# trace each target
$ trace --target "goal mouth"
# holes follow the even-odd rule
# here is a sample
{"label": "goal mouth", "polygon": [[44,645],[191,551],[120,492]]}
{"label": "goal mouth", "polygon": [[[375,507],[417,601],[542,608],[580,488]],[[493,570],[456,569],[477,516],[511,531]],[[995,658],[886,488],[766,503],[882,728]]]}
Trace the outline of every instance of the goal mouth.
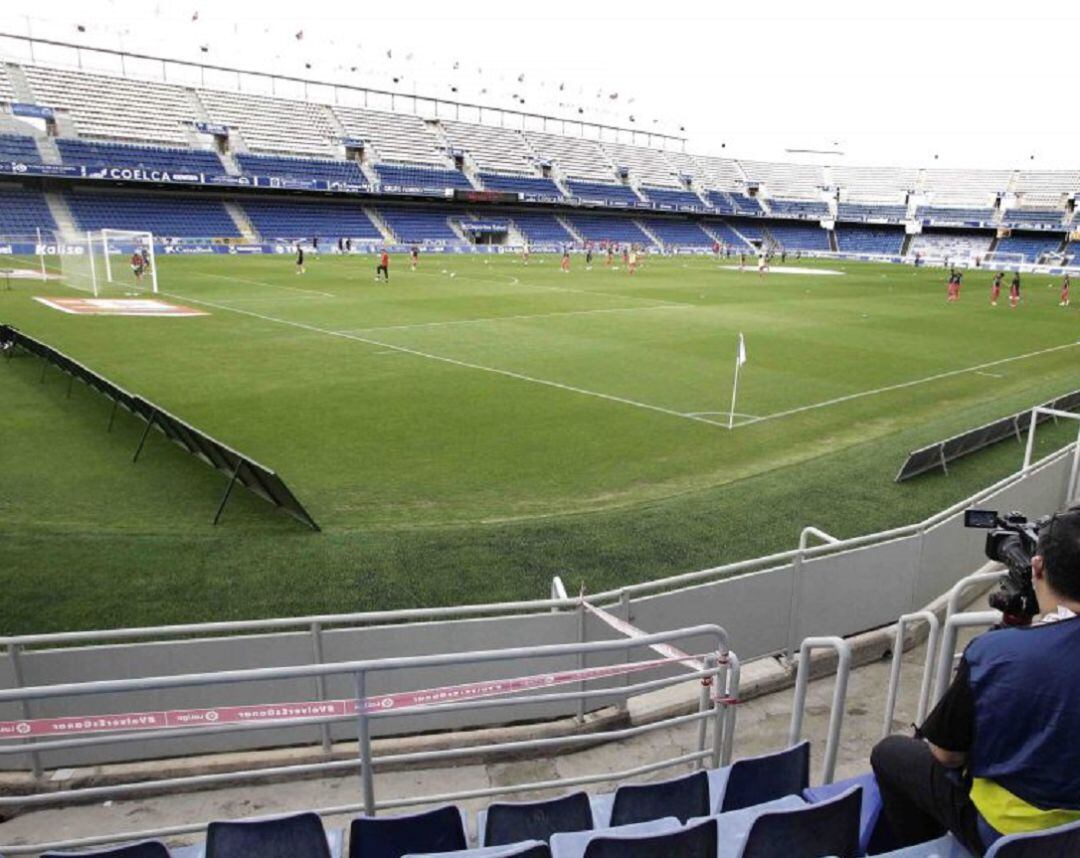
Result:
{"label": "goal mouth", "polygon": [[61,256],[61,277],[67,286],[100,297],[128,295],[146,293],[155,294],[159,293],[154,237],[152,232],[114,229],[103,229],[69,236]]}

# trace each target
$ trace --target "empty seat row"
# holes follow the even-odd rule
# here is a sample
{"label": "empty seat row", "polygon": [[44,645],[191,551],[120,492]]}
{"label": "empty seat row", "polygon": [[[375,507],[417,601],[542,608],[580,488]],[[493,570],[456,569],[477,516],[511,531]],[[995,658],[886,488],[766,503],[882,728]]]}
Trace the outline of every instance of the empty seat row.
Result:
{"label": "empty seat row", "polygon": [[381,163],[374,166],[383,190],[397,192],[436,193],[440,194],[449,188],[472,189],[472,185],[460,171],[420,164],[399,164]]}
{"label": "empty seat row", "polygon": [[77,226],[82,230],[116,229],[149,231],[159,236],[212,238],[221,237],[237,237],[241,234],[221,200],[197,196],[159,195],[140,193],[99,193],[70,190],[65,196]]}
{"label": "empty seat row", "polygon": [[358,164],[354,161],[331,159],[301,158],[272,155],[256,155],[242,152],[235,157],[243,172],[252,175],[275,177],[294,180],[318,180],[345,183],[356,186],[367,186],[367,181]]}
{"label": "empty seat row", "polygon": [[479,178],[485,189],[499,191],[521,193],[527,196],[538,196],[548,198],[563,198],[563,194],[552,179],[538,176],[510,175],[484,172],[479,174]]}
{"label": "empty seat row", "polygon": [[340,237],[378,240],[382,240],[382,235],[360,205],[348,202],[310,200],[296,201],[278,198],[244,199],[241,206],[255,230],[264,238],[295,239],[318,237],[326,239],[336,239]]}
{"label": "empty seat row", "polygon": [[56,142],[64,164],[84,165],[93,168],[122,167],[133,167],[147,170],[218,175],[225,174],[224,166],[215,152],[185,148],[115,143],[69,138],[59,138]]}
{"label": "empty seat row", "polygon": [[641,202],[641,200],[630,186],[620,184],[569,180],[566,184],[572,196],[591,202],[631,205]]}
{"label": "empty seat row", "polygon": [[53,231],[57,228],[42,191],[25,189],[17,185],[0,185],[0,234],[7,236],[34,236],[37,229]]}
{"label": "empty seat row", "polygon": [[0,134],[0,161],[9,161],[34,164],[41,163],[41,157],[35,139],[28,135],[6,134]]}

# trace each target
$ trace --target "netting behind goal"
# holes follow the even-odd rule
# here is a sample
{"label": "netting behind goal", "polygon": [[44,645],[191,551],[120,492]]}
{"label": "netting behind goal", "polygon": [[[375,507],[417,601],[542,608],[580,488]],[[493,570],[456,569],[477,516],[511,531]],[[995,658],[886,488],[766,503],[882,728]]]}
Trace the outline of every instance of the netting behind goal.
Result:
{"label": "netting behind goal", "polygon": [[61,259],[61,273],[66,285],[96,295],[117,295],[147,292],[158,293],[156,261],[152,233],[106,229],[98,232],[89,232],[68,241]]}

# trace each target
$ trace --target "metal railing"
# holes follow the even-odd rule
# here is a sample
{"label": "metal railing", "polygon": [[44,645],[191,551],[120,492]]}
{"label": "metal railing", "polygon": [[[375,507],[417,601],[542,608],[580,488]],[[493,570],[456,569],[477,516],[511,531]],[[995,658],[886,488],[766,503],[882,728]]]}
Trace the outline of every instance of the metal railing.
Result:
{"label": "metal railing", "polygon": [[[304,719],[302,725],[355,721],[358,750],[356,758],[142,781],[0,797],[0,807],[28,808],[96,801],[164,790],[200,788],[241,780],[249,781],[359,771],[361,801],[347,806],[315,809],[322,815],[357,813],[373,815],[380,810],[537,790],[556,789],[627,778],[674,766],[716,767],[730,763],[734,728],[734,707],[738,699],[740,667],[724,629],[716,625],[702,625],[671,631],[615,640],[284,667],[260,668],[135,679],[89,681],[0,691],[0,704],[16,702],[27,706],[31,701],[248,683],[278,679],[326,679],[333,676],[352,676],[358,714]],[[527,691],[499,697],[478,697],[416,706],[373,708],[367,693],[370,676],[419,668],[438,668],[587,655],[620,658],[630,652],[686,639],[709,641],[699,670],[680,670],[671,675],[616,686],[588,689]],[[702,682],[696,711],[646,724],[544,738],[513,740],[408,753],[375,753],[370,726],[377,719],[439,714],[457,710],[545,704],[577,699],[622,699],[684,683],[695,678]],[[659,730],[697,724],[696,749],[621,772],[606,772],[543,782],[378,800],[374,767],[410,764],[443,765],[465,757],[494,753],[536,752],[633,738]],[[235,730],[274,729],[298,723],[284,719],[257,724],[224,724],[202,728],[132,732],[79,738],[43,739],[33,746],[38,753],[86,744],[174,738],[183,733],[205,735]],[[47,843],[0,846],[3,854],[21,854],[199,832],[206,826],[204,822],[136,832],[119,832]],[[26,753],[26,746],[1,744],[0,754]],[[663,658],[647,669],[657,670],[677,664]]]}
{"label": "metal railing", "polygon": [[940,628],[940,624],[936,615],[931,610],[924,610],[903,615],[897,620],[889,682],[883,719],[882,737],[888,736],[892,731],[892,725],[897,699],[904,648],[904,634],[908,625],[920,620],[926,623],[929,628],[926,653],[916,714],[916,722],[920,724],[924,720],[928,704]]}
{"label": "metal railing", "polygon": [[822,783],[829,784],[833,781],[839,748],[839,741],[846,704],[847,688],[852,659],[851,648],[845,640],[839,637],[808,637],[802,641],[799,653],[788,745],[793,746],[800,741],[807,694],[812,664],[810,656],[813,650],[824,648],[835,650],[838,660],[824,755]]}

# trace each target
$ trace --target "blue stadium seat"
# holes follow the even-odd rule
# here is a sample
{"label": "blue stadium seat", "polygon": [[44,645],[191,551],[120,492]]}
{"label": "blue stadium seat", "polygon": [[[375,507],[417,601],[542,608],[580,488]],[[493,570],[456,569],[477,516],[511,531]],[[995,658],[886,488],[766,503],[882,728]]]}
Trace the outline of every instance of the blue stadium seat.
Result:
{"label": "blue stadium seat", "polygon": [[7,186],[0,185],[0,234],[7,236],[15,236],[20,235],[33,236],[38,228],[51,233],[57,228],[42,191],[25,189],[17,185]]}
{"label": "blue stadium seat", "polygon": [[382,241],[382,235],[360,205],[350,202],[331,200],[296,200],[273,197],[267,198],[243,199],[241,205],[252,225],[262,237],[290,239],[318,237],[328,239],[343,237],[367,239]]}
{"label": "blue stadium seat", "polygon": [[961,223],[974,225],[991,221],[994,214],[993,208],[962,208],[923,206],[918,206],[916,213],[916,219],[934,222],[951,223]]}
{"label": "blue stadium seat", "polygon": [[859,854],[859,824],[862,799],[862,787],[854,787],[834,798],[798,809],[765,813],[758,817],[750,829],[741,858],[821,858],[828,855],[837,858],[856,858]]}
{"label": "blue stadium seat", "polygon": [[790,795],[802,795],[809,784],[809,741],[805,741],[776,753],[738,760],[732,765],[720,807],[721,813],[749,807]]}
{"label": "blue stadium seat", "polygon": [[709,202],[718,213],[738,215],[763,215],[763,210],[757,199],[737,192],[731,192],[714,190],[708,192],[707,197]]}
{"label": "blue stadium seat", "polygon": [[1037,263],[1041,254],[1059,251],[1066,235],[1058,232],[1028,233],[1014,232],[1009,236],[1000,239],[994,252],[1023,253],[1027,263]]}
{"label": "blue stadium seat", "polygon": [[597,838],[609,837],[650,836],[677,831],[682,827],[679,821],[672,816],[656,820],[617,827],[605,827],[591,831],[559,833],[553,835],[550,842],[552,853],[555,858],[582,858],[589,844]]}
{"label": "blue stadium seat", "polygon": [[785,250],[790,251],[795,249],[826,251],[830,250],[828,232],[818,225],[811,223],[806,223],[775,221],[763,222],[762,227],[768,230],[774,240]]}
{"label": "blue stadium seat", "polygon": [[585,849],[584,858],[680,858],[716,858],[718,846],[717,825],[715,819],[709,819],[670,833],[650,835],[622,836],[602,835],[590,841]]}
{"label": "blue stadium seat", "polygon": [[838,250],[842,252],[899,255],[905,236],[903,228],[838,223],[835,228]]}
{"label": "blue stadium seat", "polygon": [[239,237],[239,230],[220,200],[194,196],[178,196],[173,194],[121,193],[70,191],[64,194],[78,227],[83,230],[113,229],[148,230],[159,236],[186,237]]}
{"label": "blue stadium seat", "polygon": [[886,220],[899,223],[907,219],[907,206],[903,204],[858,203],[842,202],[838,204],[837,217],[839,221],[863,221],[877,219]]}
{"label": "blue stadium seat", "polygon": [[770,209],[774,215],[779,214],[808,219],[823,219],[828,217],[830,213],[828,205],[821,201],[790,200],[774,198],[769,200]]}
{"label": "blue stadium seat", "polygon": [[485,189],[498,191],[522,193],[526,196],[563,199],[563,195],[554,181],[549,178],[533,176],[509,175],[493,173],[480,173],[479,177]]}
{"label": "blue stadium seat", "polygon": [[29,164],[41,164],[42,160],[35,139],[29,135],[7,134],[0,134],[0,161],[8,161]]}
{"label": "blue stadium seat", "polygon": [[211,151],[162,146],[127,144],[67,138],[57,138],[56,143],[64,163],[82,165],[97,169],[112,167],[140,168],[145,170],[175,173],[202,173],[210,175],[225,175],[225,168],[217,154]]}
{"label": "blue stadium seat", "polygon": [[478,822],[480,845],[503,845],[528,840],[548,841],[554,833],[589,830],[593,828],[593,816],[588,796],[583,791],[548,800],[522,803],[494,803],[483,812]]}
{"label": "blue stadium seat", "polygon": [[566,181],[566,185],[572,196],[580,198],[587,201],[618,205],[633,205],[641,202],[640,198],[634,193],[633,189],[626,185],[571,180]]}
{"label": "blue stadium seat", "polygon": [[508,845],[476,848],[449,852],[415,853],[408,854],[403,858],[451,858],[551,858],[552,854],[551,849],[547,843],[531,840]]}
{"label": "blue stadium seat", "polygon": [[692,818],[708,816],[711,810],[709,799],[709,783],[706,771],[696,771],[691,774],[670,780],[643,784],[633,784],[620,787],[616,790],[611,813],[610,824],[614,826],[629,824],[673,816],[683,823]]}
{"label": "blue stadium seat", "polygon": [[1003,223],[1008,226],[1023,225],[1044,225],[1060,227],[1066,212],[1060,209],[1013,209],[1005,212],[1002,219]]}
{"label": "blue stadium seat", "polygon": [[1080,854],[1080,821],[1050,829],[1031,833],[1009,835],[998,840],[986,853],[986,858],[1074,858]]}
{"label": "blue stadium seat", "polygon": [[951,834],[947,834],[932,841],[883,853],[874,853],[875,858],[973,858],[970,852]]}
{"label": "blue stadium seat", "polygon": [[461,213],[451,208],[403,208],[388,206],[379,206],[377,210],[398,240],[404,243],[422,243],[427,242],[450,243],[461,243],[461,240],[448,224],[448,217]]}
{"label": "blue stadium seat", "polygon": [[883,808],[880,791],[873,773],[867,773],[830,784],[810,787],[803,791],[803,797],[811,804],[831,799],[856,786],[862,787],[862,803],[860,817],[860,853],[868,853],[872,845],[872,839]]}
{"label": "blue stadium seat", "polygon": [[375,165],[383,190],[389,192],[410,193],[442,193],[448,188],[473,189],[468,180],[460,171],[424,165],[383,163]]}
{"label": "blue stadium seat", "polygon": [[375,817],[360,817],[353,820],[350,827],[349,844],[349,858],[401,858],[406,855],[433,852],[448,852],[468,849],[463,815],[457,806],[448,805],[421,813],[399,816]]}
{"label": "blue stadium seat", "polygon": [[341,183],[357,186],[367,186],[368,182],[355,161],[264,155],[256,155],[245,153],[236,154],[236,161],[245,174],[308,181],[318,180]]}
{"label": "blue stadium seat", "polygon": [[644,245],[652,245],[651,240],[630,217],[611,214],[607,215],[574,213],[565,217],[584,240],[598,242],[606,241]]}
{"label": "blue stadium seat", "polygon": [[515,226],[525,237],[530,243],[543,243],[562,244],[573,241],[573,237],[562,225],[553,214],[538,212],[514,212],[509,216]]}
{"label": "blue stadium seat", "polygon": [[169,858],[170,854],[169,850],[160,840],[149,840],[98,850],[76,852],[43,852],[41,858],[86,858]]}
{"label": "blue stadium seat", "polygon": [[710,248],[714,243],[714,239],[710,236],[696,223],[688,220],[676,218],[649,218],[643,220],[645,227],[662,242],[665,247],[698,248]]}
{"label": "blue stadium seat", "polygon": [[688,209],[707,210],[706,206],[696,193],[685,189],[659,188],[642,185],[640,189],[648,200],[656,204],[659,209]]}
{"label": "blue stadium seat", "polygon": [[255,855],[261,858],[332,858],[325,830],[321,819],[317,814],[310,812],[258,820],[228,821],[213,821],[207,827],[206,858],[250,858]]}

